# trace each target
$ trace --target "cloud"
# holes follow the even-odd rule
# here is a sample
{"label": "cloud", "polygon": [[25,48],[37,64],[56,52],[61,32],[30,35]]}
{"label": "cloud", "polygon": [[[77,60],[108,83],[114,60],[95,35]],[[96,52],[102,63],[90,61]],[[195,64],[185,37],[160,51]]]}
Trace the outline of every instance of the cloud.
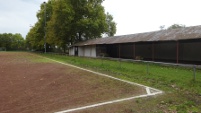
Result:
{"label": "cloud", "polygon": [[105,7],[106,12],[108,12],[113,15],[114,19],[117,23],[117,34],[115,35],[134,34],[132,33],[146,32],[150,31],[159,30],[159,26],[164,25],[167,27],[175,23],[180,24],[184,24],[188,26],[198,25],[201,24],[201,16],[199,15],[201,8],[199,5],[201,2],[200,0],[105,0],[103,4]]}
{"label": "cloud", "polygon": [[0,29],[0,33],[20,33],[25,37],[30,28],[29,27],[30,24],[34,24],[37,21],[36,14],[40,7],[40,3],[42,3],[42,1],[40,0],[2,0],[1,2],[0,0],[0,4],[3,4],[1,8],[0,6],[0,24],[1,22]]}
{"label": "cloud", "polygon": [[42,0],[19,0],[25,3],[32,4],[36,4],[37,5],[42,3]]}
{"label": "cloud", "polygon": [[[201,6],[200,8],[201,0],[106,0],[102,3],[106,11],[113,15],[114,20],[117,24],[117,35],[134,34],[132,33],[147,32],[157,30],[159,30],[159,26],[164,25],[167,27],[175,23],[180,24],[184,24],[187,26],[201,25],[201,14],[200,16]],[[25,37],[29,30],[30,29],[29,25],[34,25],[37,20],[36,14],[40,8],[40,6],[44,1],[48,0],[0,0],[0,33],[21,33]]]}

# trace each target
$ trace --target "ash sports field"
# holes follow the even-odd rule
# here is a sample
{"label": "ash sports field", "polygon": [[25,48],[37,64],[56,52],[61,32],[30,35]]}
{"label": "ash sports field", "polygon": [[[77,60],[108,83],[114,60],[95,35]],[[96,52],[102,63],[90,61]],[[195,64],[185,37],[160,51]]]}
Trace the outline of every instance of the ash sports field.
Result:
{"label": "ash sports field", "polygon": [[142,85],[126,81],[103,74],[77,67],[72,65],[66,64],[46,58],[36,54],[23,52],[0,52],[0,112],[3,113],[65,113],[70,112],[89,113],[113,113],[119,111],[126,112],[123,110],[127,107],[124,106],[124,102],[134,99],[152,96],[162,93],[162,92],[156,89],[152,88]]}

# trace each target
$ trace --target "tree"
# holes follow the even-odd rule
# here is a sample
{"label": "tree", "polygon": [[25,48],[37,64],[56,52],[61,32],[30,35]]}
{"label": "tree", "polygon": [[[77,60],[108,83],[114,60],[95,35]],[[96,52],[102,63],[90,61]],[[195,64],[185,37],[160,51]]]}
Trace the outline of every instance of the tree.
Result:
{"label": "tree", "polygon": [[11,37],[12,39],[12,34],[10,33],[3,33],[1,36],[1,47],[5,47],[7,50],[11,50],[11,44],[12,42]]}
{"label": "tree", "polygon": [[55,0],[49,0],[46,4],[42,3],[40,7],[41,9],[37,12],[36,16],[38,20],[34,26],[32,26],[26,37],[26,44],[29,49],[40,50],[40,51],[44,49],[44,36],[46,31],[47,31],[46,27],[45,27],[47,22],[50,20],[52,13],[52,5],[51,3]]}
{"label": "tree", "polygon": [[108,34],[108,36],[113,36],[116,32],[116,25],[111,15],[108,14],[110,13],[105,14],[104,9],[105,8],[101,5],[103,1],[104,0],[71,0],[72,6],[75,13],[73,22],[72,27],[74,27],[75,28],[71,31],[74,32],[74,42],[77,42],[90,39],[97,38],[101,38],[102,36],[102,34]]}
{"label": "tree", "polygon": [[0,47],[6,48],[6,50],[24,50],[25,48],[24,44],[25,42],[24,37],[23,39],[22,35],[17,33],[18,34],[6,33],[2,33],[4,34],[0,34]]}
{"label": "tree", "polygon": [[71,37],[70,28],[71,27],[70,25],[73,19],[74,12],[73,11],[69,0],[58,0],[60,1],[53,2],[53,13],[51,18],[49,22],[48,23],[47,31],[48,35],[48,42],[51,44],[60,46],[64,48],[64,53],[66,49],[66,44],[68,44],[69,40],[70,35]]}
{"label": "tree", "polygon": [[25,49],[25,41],[21,34],[17,33],[11,36],[12,43],[11,44],[12,51],[13,50],[21,50]]}
{"label": "tree", "polygon": [[[41,4],[41,9],[37,14],[38,22],[33,26],[35,27],[31,28],[26,38],[27,40],[27,44],[31,44],[32,48],[40,49],[43,47],[44,43],[44,32],[48,33],[47,34],[47,43],[53,47],[56,46],[62,47],[65,52],[67,46],[81,41],[97,38],[101,38],[103,34],[107,34],[109,36],[113,36],[116,32],[116,24],[113,20],[113,17],[109,13],[105,14],[105,11],[103,6],[102,5],[103,0],[49,0],[45,8],[44,4]],[[46,19],[47,25],[47,26],[45,30],[44,28],[46,25],[44,25],[45,21]],[[46,15],[48,16],[43,16]]]}
{"label": "tree", "polygon": [[167,28],[168,29],[174,29],[181,28],[185,28],[187,26],[180,24],[174,24]]}
{"label": "tree", "polygon": [[26,44],[29,49],[40,50],[42,50],[44,46],[43,47],[44,43],[44,39],[43,37],[44,33],[40,31],[44,31],[43,28],[42,28],[40,23],[38,21],[35,25],[35,26],[32,27],[28,33],[26,37]]}
{"label": "tree", "polygon": [[107,29],[105,33],[106,35],[107,33],[108,38],[110,36],[114,36],[114,35],[116,32],[116,24],[113,20],[112,14],[111,16],[108,12],[107,14],[106,21],[107,25]]}

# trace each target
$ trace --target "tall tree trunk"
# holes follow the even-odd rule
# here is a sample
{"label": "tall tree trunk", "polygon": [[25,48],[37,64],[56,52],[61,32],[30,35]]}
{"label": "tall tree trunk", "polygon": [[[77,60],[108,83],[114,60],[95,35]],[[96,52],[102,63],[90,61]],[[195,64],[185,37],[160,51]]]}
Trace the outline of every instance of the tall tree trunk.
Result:
{"label": "tall tree trunk", "polygon": [[66,52],[66,45],[64,43],[63,48],[65,54]]}
{"label": "tall tree trunk", "polygon": [[83,33],[79,32],[79,37],[78,35],[79,39],[77,40],[82,41],[81,36],[81,34]]}

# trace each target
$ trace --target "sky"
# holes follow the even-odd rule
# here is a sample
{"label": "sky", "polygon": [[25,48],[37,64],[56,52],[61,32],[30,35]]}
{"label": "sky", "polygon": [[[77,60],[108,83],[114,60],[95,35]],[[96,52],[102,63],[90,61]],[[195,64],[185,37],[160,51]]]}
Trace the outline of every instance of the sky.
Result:
{"label": "sky", "polygon": [[[200,3],[201,5],[201,0],[106,0],[102,3],[105,8],[105,12],[109,12],[113,16],[114,20],[117,24],[117,31],[115,35],[123,35],[139,33],[160,30],[160,26],[164,25],[166,28],[174,24],[183,24],[187,26],[192,26],[201,25],[201,10]],[[37,21],[36,14],[40,8],[40,6],[43,2],[48,0],[0,0],[0,33],[20,33],[25,38],[31,26],[33,26]]]}

